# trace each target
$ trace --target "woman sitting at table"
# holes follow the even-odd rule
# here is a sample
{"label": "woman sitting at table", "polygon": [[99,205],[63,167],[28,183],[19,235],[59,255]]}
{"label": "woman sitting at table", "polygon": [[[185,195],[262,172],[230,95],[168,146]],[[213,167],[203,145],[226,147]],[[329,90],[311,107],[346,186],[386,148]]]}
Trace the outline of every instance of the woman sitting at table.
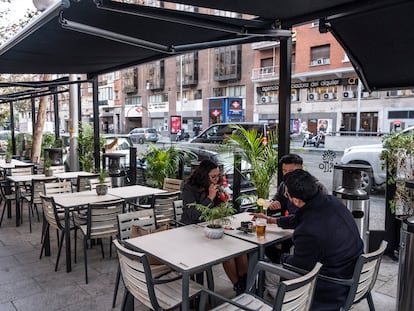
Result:
{"label": "woman sitting at table", "polygon": [[[223,202],[225,195],[223,195],[220,184],[221,182],[221,178],[220,170],[217,164],[209,160],[203,160],[190,176],[184,185],[182,190],[183,208],[182,222],[189,224],[199,223],[201,213],[195,206],[191,205],[195,203],[207,206],[216,206]],[[224,262],[223,263],[223,267],[226,273],[233,285],[237,295],[244,292],[246,285],[248,262],[247,255],[242,255]]]}

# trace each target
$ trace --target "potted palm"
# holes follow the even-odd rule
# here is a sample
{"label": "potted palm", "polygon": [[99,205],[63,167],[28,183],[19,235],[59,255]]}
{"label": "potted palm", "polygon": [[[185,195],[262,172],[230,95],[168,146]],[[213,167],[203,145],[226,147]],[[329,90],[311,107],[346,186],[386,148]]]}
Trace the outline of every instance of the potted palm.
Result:
{"label": "potted palm", "polygon": [[[250,164],[250,168],[249,172],[250,176],[250,180],[256,189],[256,195],[254,196],[244,197],[244,199],[248,199],[253,202],[257,202],[261,203],[266,202],[269,198],[269,189],[273,178],[277,172],[278,164],[278,152],[275,146],[277,146],[277,135],[276,131],[269,132],[267,136],[267,143],[264,143],[265,139],[263,134],[254,129],[247,130],[243,127],[235,124],[233,133],[226,139],[227,146],[230,146],[240,153],[242,158]],[[257,204],[258,208],[263,212],[263,206],[266,204]]]}
{"label": "potted palm", "polygon": [[109,176],[109,174],[107,170],[103,169],[100,172],[98,177],[99,183],[100,184],[96,185],[96,191],[97,195],[106,195],[108,191],[108,186],[109,185],[105,184],[107,176],[108,178]]}
{"label": "potted palm", "polygon": [[199,219],[208,222],[207,226],[205,228],[205,234],[208,238],[217,239],[222,237],[224,233],[224,225],[229,224],[230,222],[230,217],[237,211],[227,202],[222,202],[217,206],[213,207],[209,206],[205,206],[200,204],[193,204],[201,213]]}
{"label": "potted palm", "polygon": [[48,158],[48,159],[45,160],[44,165],[44,172],[45,176],[49,177],[52,176],[53,176],[53,169],[51,168],[52,164],[52,160]]}

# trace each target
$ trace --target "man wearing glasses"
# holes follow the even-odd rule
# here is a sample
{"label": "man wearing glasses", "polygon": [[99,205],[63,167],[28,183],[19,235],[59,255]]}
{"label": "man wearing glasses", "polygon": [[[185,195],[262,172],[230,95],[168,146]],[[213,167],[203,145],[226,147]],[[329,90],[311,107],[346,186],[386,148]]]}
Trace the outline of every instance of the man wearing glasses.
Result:
{"label": "man wearing glasses", "polygon": [[[317,179],[304,170],[296,170],[285,175],[285,194],[288,200],[298,208],[296,215],[296,225],[293,236],[294,250],[293,254],[282,254],[280,261],[310,271],[319,260],[322,264],[321,274],[337,278],[351,278],[356,261],[363,251],[363,243],[352,215],[343,203],[333,196],[322,193],[316,183]],[[319,279],[316,288],[312,310],[338,310],[345,300],[348,290],[345,286],[329,284]]]}

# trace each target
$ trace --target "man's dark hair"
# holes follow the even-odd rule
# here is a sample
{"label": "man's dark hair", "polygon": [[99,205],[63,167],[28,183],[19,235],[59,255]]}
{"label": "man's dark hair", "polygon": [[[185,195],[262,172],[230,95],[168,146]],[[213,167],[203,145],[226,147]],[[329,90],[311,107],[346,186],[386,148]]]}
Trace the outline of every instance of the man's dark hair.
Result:
{"label": "man's dark hair", "polygon": [[318,194],[319,190],[318,182],[316,178],[306,171],[298,169],[293,171],[286,174],[284,182],[286,186],[290,196],[300,199],[306,203]]}
{"label": "man's dark hair", "polygon": [[303,158],[296,154],[288,154],[283,156],[282,156],[279,161],[279,163],[280,165],[285,164],[292,164],[303,165]]}

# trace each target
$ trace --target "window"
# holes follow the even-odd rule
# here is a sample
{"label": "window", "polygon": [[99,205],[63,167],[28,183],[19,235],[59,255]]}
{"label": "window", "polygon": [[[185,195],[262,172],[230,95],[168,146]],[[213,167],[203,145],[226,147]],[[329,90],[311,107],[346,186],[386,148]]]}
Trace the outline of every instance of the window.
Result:
{"label": "window", "polygon": [[130,97],[126,97],[125,100],[125,105],[131,105],[138,106],[142,106],[142,98],[139,96],[132,96]]}
{"label": "window", "polygon": [[327,45],[319,46],[311,48],[311,66],[317,66],[321,65],[330,64],[330,46],[329,44]]}
{"label": "window", "polygon": [[191,5],[181,4],[176,4],[176,10],[180,11],[191,12],[198,12],[198,7],[195,7]]}
{"label": "window", "polygon": [[182,58],[182,85],[185,86],[196,85],[198,82],[198,52],[193,52],[195,53],[190,53],[179,56],[176,57],[176,76],[177,86],[180,86],[181,82],[181,73],[180,69],[181,59]]}
{"label": "window", "polygon": [[241,80],[241,45],[236,46],[231,46],[223,47],[215,49],[215,70],[214,77],[215,81],[236,80]]}
{"label": "window", "polygon": [[111,87],[102,87],[104,88],[100,88],[98,94],[98,99],[99,101],[108,100],[112,100],[113,98],[113,88]]}
{"label": "window", "polygon": [[165,79],[164,60],[160,60],[160,61],[153,62],[147,65],[147,81],[148,89],[151,90],[160,90],[164,89]]}

